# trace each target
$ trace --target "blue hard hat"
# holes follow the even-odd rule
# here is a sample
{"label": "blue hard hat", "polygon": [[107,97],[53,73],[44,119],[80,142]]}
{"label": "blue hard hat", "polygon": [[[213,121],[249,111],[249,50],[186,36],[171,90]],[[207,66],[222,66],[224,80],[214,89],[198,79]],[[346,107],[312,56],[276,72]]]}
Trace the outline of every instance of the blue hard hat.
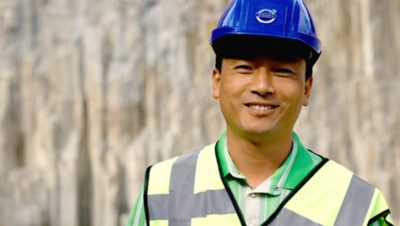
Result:
{"label": "blue hard hat", "polygon": [[222,43],[225,37],[243,37],[248,36],[261,38],[265,38],[270,41],[273,40],[292,42],[296,42],[306,47],[310,50],[310,58],[313,63],[316,61],[321,53],[320,42],[317,36],[314,24],[311,16],[303,0],[232,0],[228,7],[222,16],[217,26],[212,32],[210,43],[217,54],[218,43]]}

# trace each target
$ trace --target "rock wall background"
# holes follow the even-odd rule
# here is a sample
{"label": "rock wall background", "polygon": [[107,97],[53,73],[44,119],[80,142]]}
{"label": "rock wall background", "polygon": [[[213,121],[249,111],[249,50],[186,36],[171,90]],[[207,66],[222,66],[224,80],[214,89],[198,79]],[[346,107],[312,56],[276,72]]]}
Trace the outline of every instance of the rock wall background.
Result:
{"label": "rock wall background", "polygon": [[[0,0],[0,226],[100,226],[123,225],[143,179],[143,172],[147,165],[216,140],[224,126],[217,104],[210,96],[210,81],[214,58],[208,43],[209,34],[229,0]],[[308,0],[309,7],[314,16],[323,45],[323,54],[316,69],[312,103],[302,114],[296,129],[309,147],[344,164],[380,188],[387,198],[396,217],[400,217],[400,109],[398,103],[400,95],[400,32],[398,25],[400,18],[400,0],[335,0]]]}

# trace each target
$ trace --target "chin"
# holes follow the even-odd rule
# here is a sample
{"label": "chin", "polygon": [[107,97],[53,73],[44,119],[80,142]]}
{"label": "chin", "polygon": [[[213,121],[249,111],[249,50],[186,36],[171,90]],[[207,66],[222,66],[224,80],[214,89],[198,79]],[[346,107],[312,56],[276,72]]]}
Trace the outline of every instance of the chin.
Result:
{"label": "chin", "polygon": [[262,134],[267,134],[277,129],[276,125],[273,123],[269,122],[255,121],[252,122],[247,122],[246,124],[242,124],[243,126],[242,125],[243,130],[249,132],[247,133]]}
{"label": "chin", "polygon": [[280,127],[280,128],[272,126],[267,127],[265,126],[263,127],[251,127],[243,128],[242,132],[247,135],[248,138],[259,139],[264,139],[268,137],[268,138],[285,136],[285,135],[290,134],[291,136],[292,132],[292,129],[290,128],[284,128]]}
{"label": "chin", "polygon": [[263,136],[267,135],[272,134],[274,130],[271,128],[246,128],[245,130],[244,128],[244,133],[254,136]]}

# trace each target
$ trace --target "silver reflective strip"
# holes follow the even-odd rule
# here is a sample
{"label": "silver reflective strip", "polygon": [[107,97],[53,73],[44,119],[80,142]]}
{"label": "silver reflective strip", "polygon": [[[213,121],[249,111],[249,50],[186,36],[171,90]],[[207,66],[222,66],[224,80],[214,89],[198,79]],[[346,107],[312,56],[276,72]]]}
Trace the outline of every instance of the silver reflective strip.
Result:
{"label": "silver reflective strip", "polygon": [[[169,193],[170,197],[169,211],[170,211],[168,219],[171,220],[190,220],[192,213],[191,205],[193,205],[193,192],[194,188],[195,172],[199,153],[198,151],[193,154],[183,156],[177,159],[172,168],[170,185],[170,189]],[[169,226],[173,225],[170,220]]]}
{"label": "silver reflective strip", "polygon": [[365,219],[367,212],[369,209],[371,201],[373,197],[374,191],[375,189],[370,185],[358,177],[353,176],[338,215],[336,219],[335,226],[345,226],[350,225],[355,226],[362,225]]}
{"label": "silver reflective strip", "polygon": [[191,224],[191,219],[197,217],[204,217],[211,214],[226,214],[235,213],[235,210],[228,194],[225,190],[212,190],[200,193],[194,194],[194,185],[196,165],[199,153],[199,151],[191,154],[182,156],[177,159],[172,167],[170,186],[168,195],[151,195],[147,196],[149,213],[151,220],[169,220],[169,226],[183,226]]}
{"label": "silver reflective strip", "polygon": [[150,220],[163,220],[168,219],[169,209],[169,202],[170,200],[168,195],[148,195],[147,200]]}
{"label": "silver reflective strip", "polygon": [[321,226],[323,225],[314,222],[288,209],[284,208],[279,212],[279,213],[277,217],[268,225],[273,226]]}
{"label": "silver reflective strip", "polygon": [[[224,202],[224,200],[231,202],[225,190],[211,190],[213,191],[202,192],[191,196],[185,197],[180,197],[175,200],[173,205],[177,207],[175,210],[171,208],[170,203],[172,197],[167,195],[151,195],[148,197],[149,209],[153,209],[158,211],[154,211],[150,214],[152,220],[173,219],[183,219],[195,217],[204,217],[211,214],[226,214],[235,213],[235,210],[232,204]],[[169,216],[169,213],[176,213],[175,217]],[[222,199],[223,196],[227,197]]]}

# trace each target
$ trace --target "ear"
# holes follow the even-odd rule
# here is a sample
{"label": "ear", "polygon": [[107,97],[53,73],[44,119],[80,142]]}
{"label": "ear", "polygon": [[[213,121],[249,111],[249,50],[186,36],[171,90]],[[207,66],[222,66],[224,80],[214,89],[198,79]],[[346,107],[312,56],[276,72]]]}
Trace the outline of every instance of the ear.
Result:
{"label": "ear", "polygon": [[312,87],[313,82],[313,78],[311,75],[305,82],[304,92],[303,105],[304,106],[308,106],[309,104],[310,98]]}
{"label": "ear", "polygon": [[220,94],[220,90],[221,74],[219,70],[215,68],[214,67],[212,74],[212,97],[215,99],[219,99]]}

